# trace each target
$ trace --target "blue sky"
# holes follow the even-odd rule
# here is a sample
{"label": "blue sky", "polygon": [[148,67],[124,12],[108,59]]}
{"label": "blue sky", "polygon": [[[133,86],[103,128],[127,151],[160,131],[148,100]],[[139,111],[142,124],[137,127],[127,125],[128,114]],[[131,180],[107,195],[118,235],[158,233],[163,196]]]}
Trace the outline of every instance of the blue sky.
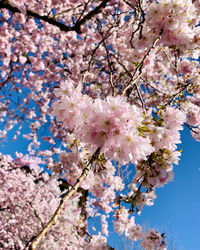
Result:
{"label": "blue sky", "polygon": [[190,132],[186,127],[182,134],[182,145],[178,147],[183,149],[181,160],[179,165],[174,167],[175,175],[174,182],[170,183],[157,191],[158,198],[155,202],[155,206],[146,208],[138,222],[143,223],[149,223],[153,227],[158,227],[158,229],[165,230],[168,232],[169,238],[174,239],[177,245],[177,249],[184,250],[200,250],[199,236],[200,215],[199,217],[200,206],[200,143],[194,140],[190,134]]}
{"label": "blue sky", "polygon": [[[168,241],[173,241],[174,245],[176,245],[176,250],[200,250],[199,236],[200,215],[199,217],[200,208],[200,142],[195,141],[192,137],[188,128],[185,128],[182,134],[182,143],[179,147],[179,149],[183,149],[181,159],[178,166],[174,165],[175,176],[174,181],[157,190],[156,192],[158,196],[153,207],[144,207],[141,216],[136,216],[136,222],[147,228],[153,227],[160,232],[165,232],[168,237]],[[24,143],[20,139],[13,143],[10,135],[7,141],[4,145],[0,143],[0,152],[14,156],[15,151],[24,152],[28,142],[24,139]],[[116,238],[116,234],[112,233],[109,241],[110,245],[114,247],[118,250],[125,249],[123,246],[124,240],[121,238]]]}
{"label": "blue sky", "polygon": [[159,230],[166,231],[169,236],[169,241],[172,240],[176,243],[177,247],[176,249],[185,250],[200,250],[199,236],[200,215],[199,217],[200,208],[200,143],[194,140],[190,134],[190,132],[186,127],[182,134],[182,143],[179,147],[183,149],[182,156],[178,166],[174,167],[175,174],[174,181],[170,183],[162,188],[157,190],[158,197],[155,201],[155,205],[152,207],[146,207],[138,221],[140,223],[148,224],[153,227],[157,228]]}
{"label": "blue sky", "polygon": [[[200,218],[199,212],[200,214],[200,142],[195,141],[192,137],[188,128],[185,128],[181,135],[182,143],[178,148],[183,149],[181,158],[178,166],[174,165],[174,170],[175,174],[174,181],[157,190],[156,194],[158,196],[153,207],[144,207],[141,216],[136,216],[136,223],[141,223],[145,228],[149,228],[153,227],[160,232],[165,232],[168,238],[168,242],[170,242],[176,247],[172,250],[200,250],[199,234]],[[117,238],[113,235],[110,240],[111,245],[118,250],[125,249],[123,246],[123,240]]]}

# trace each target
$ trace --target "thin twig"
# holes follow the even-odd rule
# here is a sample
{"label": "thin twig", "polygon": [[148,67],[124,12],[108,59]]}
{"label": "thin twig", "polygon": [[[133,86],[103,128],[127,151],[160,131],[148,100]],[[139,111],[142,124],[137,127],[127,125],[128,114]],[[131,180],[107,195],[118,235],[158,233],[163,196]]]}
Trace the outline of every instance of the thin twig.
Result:
{"label": "thin twig", "polygon": [[178,92],[172,95],[170,100],[164,105],[167,106],[171,104],[171,102],[173,102],[175,98],[176,97],[182,92],[185,90],[187,90],[187,87],[193,83],[190,82],[188,83],[181,88]]}
{"label": "thin twig", "polygon": [[54,15],[53,18],[57,18],[57,17],[65,14],[73,10],[73,11],[82,6],[82,4],[79,4],[79,5],[72,9],[68,9],[60,12]]}
{"label": "thin twig", "polygon": [[105,36],[104,36],[94,49],[91,54],[91,56],[90,60],[88,64],[88,68],[87,70],[89,73],[91,66],[92,62],[94,58],[95,54],[102,43],[108,38],[109,38],[109,35],[110,37],[112,33],[109,33],[110,31],[113,27],[110,27],[106,32]]}
{"label": "thin twig", "polygon": [[165,50],[163,50],[164,53],[167,58],[167,59],[169,62],[171,66],[176,73],[177,74],[178,74],[177,67],[174,65],[169,57],[169,56]]}
{"label": "thin twig", "polygon": [[27,201],[29,202],[27,202],[31,208],[32,209],[33,209],[34,214],[41,224],[42,228],[44,228],[44,224],[42,220],[35,209],[33,207],[31,203],[32,202]]}
{"label": "thin twig", "polygon": [[[160,40],[162,32],[161,30],[159,37],[156,39],[155,40],[150,48],[145,55],[141,61],[137,66],[132,76],[132,80],[130,82],[125,88],[122,93],[122,95],[125,95],[126,91],[133,86],[134,83],[136,85],[137,80],[139,79],[142,73],[142,69],[144,62],[147,57],[155,47],[157,43]],[[137,90],[137,85],[136,88]],[[137,73],[137,77],[136,75]],[[129,75],[130,77],[130,74]]]}
{"label": "thin twig", "polygon": [[138,0],[137,3],[137,7],[135,6],[130,5],[127,1],[125,1],[126,3],[127,4],[132,7],[135,11],[134,11],[136,19],[135,17],[136,22],[137,21],[139,21],[138,26],[132,33],[131,37],[130,42],[131,47],[134,49],[133,43],[132,43],[134,36],[138,30],[139,32],[139,39],[142,39],[142,36],[143,24],[145,21],[145,16],[143,8],[142,10],[142,5],[140,1],[141,0]]}
{"label": "thin twig", "polygon": [[142,80],[149,86],[154,90],[159,93],[163,95],[164,95],[166,94],[155,87],[151,85],[151,84],[148,80],[141,77]]}
{"label": "thin twig", "polygon": [[[109,80],[110,85],[111,85],[112,94],[114,97],[114,87],[112,79],[112,70],[113,72],[112,68],[112,64],[111,64],[109,52],[105,42],[105,40],[103,40],[103,45],[106,51],[106,57],[110,71]],[[101,32],[100,34],[102,35],[102,39],[103,38],[103,34]]]}

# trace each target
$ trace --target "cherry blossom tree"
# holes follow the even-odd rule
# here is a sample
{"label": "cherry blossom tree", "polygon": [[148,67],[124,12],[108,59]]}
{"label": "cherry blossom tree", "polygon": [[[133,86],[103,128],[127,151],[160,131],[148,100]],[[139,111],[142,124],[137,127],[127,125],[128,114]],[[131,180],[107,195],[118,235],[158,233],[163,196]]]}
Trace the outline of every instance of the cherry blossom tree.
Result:
{"label": "cherry blossom tree", "polygon": [[[0,97],[0,117],[1,125],[0,136],[2,143],[10,131],[15,131],[13,141],[25,138],[29,141],[27,153],[17,152],[15,157],[1,154],[0,181],[0,248],[5,249],[109,249],[107,242],[109,231],[108,223],[112,222],[117,233],[126,235],[131,241],[139,241],[143,249],[166,249],[166,241],[164,233],[151,229],[146,232],[135,220],[136,215],[142,212],[143,206],[152,206],[156,197],[156,188],[162,187],[173,179],[173,164],[178,164],[181,151],[177,150],[177,144],[181,143],[180,132],[183,128],[190,129],[195,140],[200,141],[200,80],[199,59],[200,31],[199,27],[200,1],[196,0],[95,0],[0,0]],[[101,217],[101,228],[96,236],[91,234],[88,227],[88,219],[97,216]]]}

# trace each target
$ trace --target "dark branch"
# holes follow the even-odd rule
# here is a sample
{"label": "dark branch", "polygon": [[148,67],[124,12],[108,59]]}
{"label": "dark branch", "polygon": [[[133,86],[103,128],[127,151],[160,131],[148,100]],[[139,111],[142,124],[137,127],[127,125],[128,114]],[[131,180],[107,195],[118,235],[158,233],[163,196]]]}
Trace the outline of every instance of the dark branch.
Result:
{"label": "dark branch", "polygon": [[[76,31],[77,33],[81,33],[81,26],[89,20],[100,12],[102,8],[104,8],[106,5],[110,0],[104,0],[94,9],[87,14],[80,20],[75,23],[75,25],[71,26],[66,26],[66,25],[59,22],[55,19],[51,17],[47,16],[42,16],[32,11],[27,9],[26,11],[26,15],[29,16],[42,20],[47,23],[51,24],[57,27],[61,30],[67,32],[72,31]],[[9,10],[14,13],[21,13],[21,12],[18,8],[14,7],[10,4],[8,0],[4,0],[0,1],[0,9],[4,8]]]}
{"label": "dark branch", "polygon": [[101,4],[100,4],[93,10],[83,17],[80,21],[75,24],[75,27],[76,25],[79,30],[80,30],[80,26],[84,24],[85,22],[89,20],[96,15],[102,10],[100,9],[103,9],[110,0],[104,0],[104,2],[103,0]]}

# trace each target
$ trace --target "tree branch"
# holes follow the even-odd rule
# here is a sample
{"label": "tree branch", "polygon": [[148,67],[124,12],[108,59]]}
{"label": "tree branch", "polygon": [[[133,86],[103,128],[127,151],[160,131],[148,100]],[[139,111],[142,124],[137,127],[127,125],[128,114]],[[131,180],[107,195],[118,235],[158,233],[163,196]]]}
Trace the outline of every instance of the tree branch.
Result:
{"label": "tree branch", "polygon": [[[26,11],[26,15],[35,18],[42,20],[47,23],[51,24],[57,27],[61,30],[67,32],[72,31],[76,31],[77,33],[81,33],[81,29],[80,31],[81,26],[89,20],[100,12],[102,8],[104,8],[106,5],[110,0],[104,0],[94,9],[87,14],[80,20],[75,23],[75,25],[71,26],[66,26],[66,25],[59,22],[55,19],[51,17],[47,16],[42,16],[32,11],[27,9]],[[0,9],[3,8],[7,9],[14,13],[21,13],[21,12],[18,8],[11,5],[8,0],[3,0],[1,1],[0,2]]]}
{"label": "tree branch", "polygon": [[33,240],[30,245],[29,250],[36,250],[36,249],[38,245],[45,235],[51,228],[54,224],[55,225],[58,219],[58,218],[64,207],[67,202],[72,195],[77,192],[77,190],[84,179],[85,179],[89,172],[91,168],[92,163],[98,158],[100,152],[100,148],[98,148],[92,156],[89,162],[85,168],[84,168],[82,173],[80,177],[78,179],[75,184],[65,195],[62,199],[60,203],[60,204],[52,217],[47,224],[39,233]]}
{"label": "tree branch", "polygon": [[122,95],[125,95],[127,90],[133,86],[134,83],[136,86],[137,91],[139,96],[139,98],[142,104],[142,106],[144,106],[143,102],[141,98],[141,96],[138,91],[139,89],[136,84],[137,80],[141,77],[142,73],[142,69],[144,62],[147,57],[155,47],[157,43],[161,38],[161,35],[163,31],[162,29],[161,31],[158,38],[154,40],[153,44],[152,45],[144,56],[140,63],[137,66],[133,74],[133,76],[129,71],[129,76],[132,78],[130,82],[124,89],[122,93]]}

